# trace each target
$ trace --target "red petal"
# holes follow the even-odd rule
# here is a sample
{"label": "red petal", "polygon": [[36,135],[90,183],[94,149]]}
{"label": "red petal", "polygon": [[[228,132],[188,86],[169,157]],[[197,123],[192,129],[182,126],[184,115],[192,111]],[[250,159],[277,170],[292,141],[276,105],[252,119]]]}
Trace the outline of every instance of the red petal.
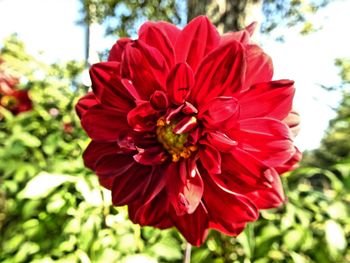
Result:
{"label": "red petal", "polygon": [[186,214],[181,216],[177,216],[175,212],[171,212],[171,219],[173,223],[189,243],[195,246],[200,246],[204,241],[207,235],[208,223],[208,216],[207,212],[202,204],[200,204],[195,211],[191,214]]}
{"label": "red petal", "polygon": [[107,155],[111,155],[120,154],[121,152],[116,142],[103,142],[91,141],[84,153],[83,156],[85,166],[93,170],[95,170],[97,164],[100,159]]}
{"label": "red petal", "polygon": [[196,82],[190,94],[189,102],[195,102],[195,105],[200,105],[207,102],[209,99],[220,96],[231,96],[237,91],[241,90],[245,68],[244,52],[241,44],[235,41],[231,41],[219,47],[209,54],[202,62],[195,75]]}
{"label": "red petal", "polygon": [[298,167],[298,164],[302,158],[302,154],[299,150],[299,149],[295,147],[295,154],[285,163],[277,167],[275,167],[276,171],[280,174],[281,174],[288,171],[292,170]]}
{"label": "red petal", "polygon": [[190,65],[195,73],[203,57],[219,45],[220,38],[219,34],[214,26],[213,26],[206,16],[199,16],[192,20],[182,31],[178,37],[175,47],[176,58],[176,62],[186,62]]}
{"label": "red petal", "polygon": [[293,81],[285,80],[280,80],[278,81],[273,81],[254,85],[253,87],[246,92],[242,94],[239,99],[241,109],[240,114],[240,119],[252,118],[257,117],[268,117],[275,118],[281,120],[286,118],[292,107],[292,102],[295,90],[293,85],[294,83]]}
{"label": "red petal", "polygon": [[169,204],[165,191],[161,191],[154,199],[147,203],[138,202],[128,205],[129,217],[135,224],[139,224],[142,226],[153,226],[162,229],[168,228],[174,226],[170,219],[168,212]]}
{"label": "red petal", "polygon": [[99,178],[101,184],[108,189],[111,189],[115,177],[120,175],[124,173],[129,170],[134,163],[132,156],[128,155],[122,155],[117,143],[101,142],[92,141],[89,145],[85,151],[83,155],[84,160],[84,164],[89,168],[95,171]]}
{"label": "red petal", "polygon": [[176,212],[177,215],[189,214],[193,213],[199,204],[201,200],[203,193],[203,184],[202,179],[199,173],[195,164],[195,160],[187,159],[186,161],[182,161],[178,163],[171,163],[165,172],[168,176],[167,187],[167,191],[169,195],[169,199]]}
{"label": "red petal", "polygon": [[193,167],[191,171],[189,171],[189,175],[187,178],[185,186],[183,192],[184,197],[185,197],[189,204],[187,212],[188,214],[192,214],[197,208],[201,201],[204,189],[202,179],[198,171],[197,167]]}
{"label": "red petal", "polygon": [[95,96],[92,92],[88,92],[84,97],[80,98],[78,102],[75,107],[77,114],[81,119],[84,114],[85,114],[88,109],[97,104],[98,104],[98,101],[97,101]]}
{"label": "red petal", "polygon": [[139,37],[139,39],[143,41],[150,46],[151,46],[158,49],[162,54],[166,61],[170,69],[174,64],[175,55],[173,47],[173,45],[166,34],[158,25],[158,23],[150,22],[145,22],[141,27],[138,33]]}
{"label": "red petal", "polygon": [[211,220],[215,222],[223,228],[228,232],[232,232],[235,230],[232,229],[235,224],[245,223],[249,221],[255,221],[259,215],[258,211],[253,202],[251,202],[248,198],[244,196],[227,190],[222,188],[218,185],[212,180],[210,175],[206,174],[204,178],[205,187],[205,191],[203,196],[204,202],[210,216]]}
{"label": "red petal", "polygon": [[156,90],[153,94],[150,99],[150,102],[152,106],[155,110],[165,110],[168,106],[168,99],[166,95],[163,91]]}
{"label": "red petal", "polygon": [[176,134],[180,134],[187,133],[194,129],[194,128],[198,126],[197,119],[193,116],[188,116],[186,117],[185,117],[177,124],[173,130],[174,133]]}
{"label": "red petal", "polygon": [[173,103],[178,105],[183,103],[185,100],[194,83],[194,78],[192,70],[186,63],[179,63],[171,70],[167,79],[167,92],[170,99]]}
{"label": "red petal", "polygon": [[285,198],[281,181],[279,176],[275,170],[274,169],[270,169],[266,172],[269,172],[273,178],[273,181],[270,188],[263,189],[253,192],[246,194],[250,199],[254,202],[258,209],[264,209],[275,208],[279,206],[284,202]]}
{"label": "red petal", "polygon": [[244,229],[246,225],[246,223],[242,223],[236,224],[234,223],[232,224],[228,227],[227,228],[215,222],[210,221],[209,228],[211,228],[219,231],[224,233],[224,234],[232,236],[236,236],[241,233]]}
{"label": "red petal", "polygon": [[121,131],[130,129],[130,128],[127,122],[125,112],[120,111],[109,108],[106,108],[101,105],[97,104],[89,109],[82,117],[81,122],[82,126],[87,133],[90,138],[97,141],[117,141]]}
{"label": "red petal", "polygon": [[164,21],[160,21],[158,22],[153,22],[153,25],[162,30],[166,35],[174,47],[178,37],[181,32],[181,30],[174,25],[170,23]]}
{"label": "red petal", "polygon": [[135,155],[134,156],[134,160],[141,164],[146,165],[158,165],[164,162],[168,156],[164,151],[163,147],[159,146],[157,146],[153,147],[144,149],[139,149],[139,153]]}
{"label": "red petal", "polygon": [[253,22],[243,30],[235,32],[229,32],[223,35],[221,38],[220,44],[223,44],[231,40],[235,40],[245,45],[250,43],[250,38],[255,30],[255,28],[257,24],[256,22]]}
{"label": "red petal", "polygon": [[122,55],[124,51],[125,47],[128,43],[132,41],[131,39],[127,38],[121,38],[115,43],[111,49],[109,54],[108,61],[114,61],[121,62],[122,58]]}
{"label": "red petal", "polygon": [[186,101],[185,102],[182,109],[180,110],[186,115],[197,114],[198,112],[198,110],[190,103]]}
{"label": "red petal", "polygon": [[270,182],[272,179],[264,173],[268,167],[262,162],[250,154],[246,152],[239,148],[235,148],[231,153],[221,153],[222,161],[222,166],[221,164],[222,173],[221,175],[212,177],[218,185],[220,185],[232,191],[236,191],[236,189],[231,187],[231,184],[235,188],[236,184],[232,184],[237,182],[243,187],[251,189],[264,188],[268,187]]}
{"label": "red petal", "polygon": [[125,49],[121,64],[122,68],[122,76],[132,81],[132,83],[143,100],[148,100],[155,90],[165,90],[165,83],[166,77],[168,73],[168,67],[166,62],[163,56],[157,49],[150,46],[139,40],[128,44]]}
{"label": "red petal", "polygon": [[157,121],[159,117],[159,115],[158,111],[154,110],[152,106],[149,101],[145,101],[143,102],[139,102],[137,106],[132,110],[128,113],[127,118],[129,125],[136,131],[151,131],[155,129],[157,124]]}
{"label": "red petal", "polygon": [[239,105],[236,99],[232,97],[217,97],[211,100],[210,100],[205,104],[199,108],[199,113],[198,117],[203,123],[207,128],[217,129],[224,130],[231,128],[235,125],[237,119],[239,114]]}
{"label": "red petal", "polygon": [[239,142],[239,147],[246,151],[251,153],[256,158],[260,160],[270,167],[273,167],[281,165],[287,161],[293,156],[295,151],[292,143],[291,134],[287,126],[278,120],[265,118],[256,118],[252,119],[247,119],[239,122],[240,126],[239,130],[231,130],[229,136],[232,138],[237,138]]}
{"label": "red petal", "polygon": [[217,131],[215,132],[216,131],[212,132],[208,132],[207,139],[208,143],[216,148],[218,151],[223,152],[229,152],[235,148],[238,144],[238,142],[233,140],[225,134]]}
{"label": "red petal", "polygon": [[220,154],[215,148],[210,146],[211,145],[204,144],[199,151],[200,160],[202,164],[209,174],[220,174],[221,172],[221,158]]}
{"label": "red petal", "polygon": [[263,51],[259,46],[255,45],[248,45],[245,49],[246,54],[247,66],[245,78],[244,86],[242,91],[249,89],[252,85],[257,83],[271,81],[273,74],[273,66],[271,58],[265,53]]}
{"label": "red petal", "polygon": [[128,111],[135,106],[134,97],[128,91],[122,83],[119,75],[120,73],[120,64],[117,62],[104,62],[95,64],[91,67],[90,72],[92,83],[92,88],[96,97],[102,104],[123,110]]}
{"label": "red petal", "polygon": [[114,179],[112,190],[112,201],[115,206],[119,206],[126,205],[130,203],[142,200],[142,193],[145,188],[148,184],[151,177],[152,167],[142,166],[135,163],[127,172],[120,175]]}
{"label": "red petal", "polygon": [[291,130],[294,138],[295,137],[296,137],[300,130],[300,117],[299,113],[293,110],[288,114],[288,116],[282,121],[287,124]]}

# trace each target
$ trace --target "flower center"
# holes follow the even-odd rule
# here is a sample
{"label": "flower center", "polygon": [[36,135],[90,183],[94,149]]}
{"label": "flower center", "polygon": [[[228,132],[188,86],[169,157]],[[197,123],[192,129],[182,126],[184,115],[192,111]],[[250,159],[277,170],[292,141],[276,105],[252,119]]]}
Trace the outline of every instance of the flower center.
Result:
{"label": "flower center", "polygon": [[177,163],[181,157],[185,158],[189,158],[191,156],[192,152],[196,151],[198,147],[194,145],[186,146],[185,145],[187,141],[188,133],[177,134],[172,131],[176,127],[176,123],[167,124],[163,118],[160,118],[157,122],[157,129],[156,131],[158,140],[163,146],[172,156],[172,161]]}
{"label": "flower center", "polygon": [[9,109],[13,108],[18,105],[18,101],[17,100],[14,96],[8,95],[1,97],[1,103],[4,107],[11,108]]}

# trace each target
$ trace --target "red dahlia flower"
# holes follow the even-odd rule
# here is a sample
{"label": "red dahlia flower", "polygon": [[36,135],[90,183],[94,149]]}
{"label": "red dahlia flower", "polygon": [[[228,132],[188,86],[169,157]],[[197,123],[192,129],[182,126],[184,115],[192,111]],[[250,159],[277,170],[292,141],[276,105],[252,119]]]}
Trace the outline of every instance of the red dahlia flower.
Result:
{"label": "red dahlia flower", "polygon": [[138,40],[120,39],[112,48],[108,61],[93,65],[90,71],[93,92],[80,99],[76,107],[83,127],[92,140],[84,154],[85,165],[95,171],[102,185],[112,191],[113,204],[117,206],[128,205],[130,219],[135,223],[157,227],[162,229],[175,226],[192,245],[201,245],[208,229],[215,229],[230,235],[238,235],[248,222],[257,220],[259,210],[278,206],[285,200],[279,174],[292,168],[300,158],[300,153],[293,145],[291,128],[296,129],[300,120],[297,114],[291,113],[292,101],[294,93],[293,81],[287,80],[272,81],[273,69],[270,57],[264,53],[260,47],[250,42],[254,24],[239,32],[234,32],[220,36],[214,27],[206,17],[201,16],[193,20],[182,30],[166,22],[147,22],[140,28]]}
{"label": "red dahlia flower", "polygon": [[[16,115],[22,112],[28,111],[32,109],[32,102],[28,95],[28,91],[24,90],[19,90],[15,88],[19,83],[18,78],[14,77],[9,74],[4,70],[0,69],[0,105],[10,111],[15,115]],[[0,65],[4,62],[0,60]]]}

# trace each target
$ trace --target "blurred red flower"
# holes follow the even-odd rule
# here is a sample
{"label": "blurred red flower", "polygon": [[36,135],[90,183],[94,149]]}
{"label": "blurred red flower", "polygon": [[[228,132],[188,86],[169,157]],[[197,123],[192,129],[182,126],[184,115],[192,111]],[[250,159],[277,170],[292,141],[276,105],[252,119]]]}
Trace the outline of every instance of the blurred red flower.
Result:
{"label": "blurred red flower", "polygon": [[[28,111],[32,109],[32,102],[28,95],[28,90],[20,90],[15,88],[19,83],[19,79],[6,72],[5,68],[1,67],[0,70],[0,105],[10,111],[15,115],[16,115],[22,112]],[[0,58],[0,64],[3,64],[3,62]]]}
{"label": "blurred red flower", "polygon": [[92,140],[84,154],[85,165],[96,172],[102,185],[112,191],[113,204],[117,206],[128,205],[130,219],[135,223],[157,227],[162,229],[175,226],[192,245],[199,245],[204,241],[208,229],[215,229],[230,235],[238,235],[248,222],[258,219],[260,209],[276,207],[283,203],[284,196],[279,174],[293,168],[300,159],[300,153],[293,145],[293,136],[290,127],[296,128],[299,123],[298,115],[291,113],[294,92],[293,81],[287,80],[272,81],[273,69],[270,57],[264,53],[260,47],[251,43],[250,36],[254,29],[254,23],[242,31],[219,35],[216,29],[206,17],[200,16],[193,20],[182,30],[167,22],[147,22],[140,28],[138,40],[121,39],[112,47],[108,61],[93,65],[90,71],[93,92],[80,99],[76,107],[83,127]]}

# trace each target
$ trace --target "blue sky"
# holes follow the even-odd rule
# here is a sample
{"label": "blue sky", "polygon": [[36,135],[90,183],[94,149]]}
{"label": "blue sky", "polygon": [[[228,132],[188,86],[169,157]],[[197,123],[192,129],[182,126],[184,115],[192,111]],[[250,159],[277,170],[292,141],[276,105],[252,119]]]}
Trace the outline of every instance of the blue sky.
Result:
{"label": "blue sky", "polygon": [[[268,54],[272,57],[275,67],[274,79],[288,78],[296,81],[297,94],[295,100],[295,106],[300,111],[302,118],[302,129],[296,141],[297,145],[303,150],[317,147],[330,118],[334,116],[334,112],[329,108],[336,105],[340,97],[336,94],[330,94],[322,90],[318,84],[329,85],[336,85],[340,83],[337,69],[334,65],[334,59],[338,57],[350,57],[350,37],[348,27],[350,20],[349,12],[350,8],[350,0],[336,0],[311,18],[316,26],[323,29],[307,36],[299,36],[299,28],[289,29],[281,29],[275,34],[284,34],[286,43],[277,43],[270,38],[263,36],[259,40]],[[84,28],[75,24],[79,18],[79,11],[80,5],[78,0],[0,0],[0,44],[4,38],[12,33],[17,32],[20,38],[25,42],[27,49],[31,54],[36,55],[48,63],[73,59],[82,60],[84,56]],[[106,39],[103,35],[103,28],[96,25],[93,29],[94,35],[93,48],[99,50],[109,48],[116,39],[110,38]]]}

